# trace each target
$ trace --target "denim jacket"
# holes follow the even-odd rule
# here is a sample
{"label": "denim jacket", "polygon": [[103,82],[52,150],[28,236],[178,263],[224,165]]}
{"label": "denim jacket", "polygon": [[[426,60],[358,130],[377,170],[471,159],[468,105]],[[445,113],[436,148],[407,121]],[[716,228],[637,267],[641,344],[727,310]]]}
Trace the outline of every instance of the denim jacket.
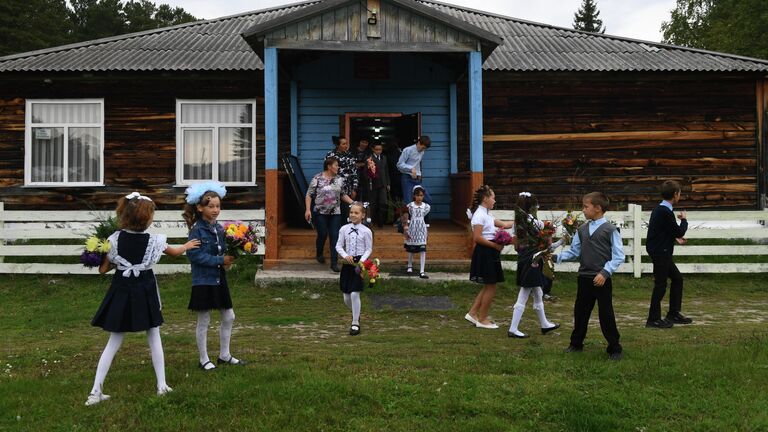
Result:
{"label": "denim jacket", "polygon": [[197,239],[201,241],[199,248],[195,249],[189,249],[186,254],[191,264],[193,285],[216,285],[220,284],[220,270],[224,262],[224,256],[226,249],[225,235],[223,227],[219,223],[211,224],[200,218],[193,226],[188,235],[188,240]]}

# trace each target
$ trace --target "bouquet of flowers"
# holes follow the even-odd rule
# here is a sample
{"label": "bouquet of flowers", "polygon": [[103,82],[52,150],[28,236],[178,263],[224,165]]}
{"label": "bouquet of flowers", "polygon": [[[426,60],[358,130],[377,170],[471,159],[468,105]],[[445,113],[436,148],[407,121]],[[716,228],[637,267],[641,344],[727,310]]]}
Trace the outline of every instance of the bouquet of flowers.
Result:
{"label": "bouquet of flowers", "polygon": [[404,233],[404,224],[408,221],[409,215],[409,211],[407,205],[404,201],[400,199],[390,200],[389,204],[393,209],[393,218],[395,222],[399,233]]}
{"label": "bouquet of flowers", "polygon": [[375,285],[378,281],[380,277],[380,261],[377,257],[373,259],[368,259],[357,263],[356,273],[360,275],[363,280],[363,283],[367,286],[371,286]]}
{"label": "bouquet of flowers", "polygon": [[249,255],[256,254],[258,250],[258,239],[255,227],[251,224],[245,224],[241,222],[224,222],[223,226],[225,230],[225,235],[227,250],[227,254],[232,256],[243,255]]}
{"label": "bouquet of flowers", "polygon": [[515,238],[505,229],[499,229],[495,232],[494,237],[491,241],[504,246],[512,244],[515,242]]}
{"label": "bouquet of flowers", "polygon": [[107,238],[113,233],[119,229],[116,217],[110,216],[102,220],[94,228],[94,229],[86,238],[83,251],[80,256],[80,261],[85,267],[92,268],[100,266],[104,256],[110,251],[110,244]]}
{"label": "bouquet of flowers", "polygon": [[368,158],[366,161],[366,171],[367,175],[371,180],[376,179],[378,175],[376,167],[376,165],[372,159],[373,158]]}
{"label": "bouquet of flowers", "polygon": [[568,242],[573,238],[581,224],[585,222],[581,213],[575,214],[570,211],[568,211],[562,221],[562,225],[567,235],[566,237]]}

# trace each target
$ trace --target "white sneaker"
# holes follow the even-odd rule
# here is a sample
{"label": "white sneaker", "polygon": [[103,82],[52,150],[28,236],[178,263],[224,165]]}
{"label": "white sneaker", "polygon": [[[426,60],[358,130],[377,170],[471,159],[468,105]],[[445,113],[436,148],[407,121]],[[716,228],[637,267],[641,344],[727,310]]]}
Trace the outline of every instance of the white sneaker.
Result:
{"label": "white sneaker", "polygon": [[90,394],[89,395],[85,403],[86,406],[91,406],[97,404],[110,398],[110,396],[102,393],[100,392],[94,392]]}
{"label": "white sneaker", "polygon": [[157,393],[158,396],[162,396],[173,391],[173,389],[167,385],[161,388],[158,388]]}
{"label": "white sneaker", "polygon": [[486,324],[482,324],[484,323],[478,321],[475,325],[477,327],[475,328],[492,329],[497,329],[500,327],[496,324],[494,323]]}
{"label": "white sneaker", "polygon": [[478,321],[468,313],[464,316],[464,319],[475,325],[479,322]]}

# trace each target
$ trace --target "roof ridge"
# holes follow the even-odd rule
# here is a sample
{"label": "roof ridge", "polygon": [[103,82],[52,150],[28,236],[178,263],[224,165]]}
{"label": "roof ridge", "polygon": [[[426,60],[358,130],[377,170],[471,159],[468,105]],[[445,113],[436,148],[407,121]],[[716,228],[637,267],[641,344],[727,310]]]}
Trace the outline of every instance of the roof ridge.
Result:
{"label": "roof ridge", "polygon": [[763,59],[703,49],[669,44],[661,42],[650,41],[622,36],[609,34],[597,33],[580,30],[543,23],[480,10],[435,0],[415,0],[422,3],[429,3],[465,11],[481,15],[489,16],[526,24],[581,34],[634,43],[647,44],[660,48],[680,50],[712,55],[740,60],[755,62],[763,64],[768,64],[768,59]]}
{"label": "roof ridge", "polygon": [[210,19],[184,23],[170,26],[102,38],[89,40],[31,51],[7,55],[8,56],[0,56],[0,62],[36,56],[85,47],[92,46],[129,39],[176,30],[181,28],[197,26],[241,17],[249,15],[256,15],[270,12],[277,10],[308,4],[321,2],[324,0],[306,0],[277,6],[220,17]]}

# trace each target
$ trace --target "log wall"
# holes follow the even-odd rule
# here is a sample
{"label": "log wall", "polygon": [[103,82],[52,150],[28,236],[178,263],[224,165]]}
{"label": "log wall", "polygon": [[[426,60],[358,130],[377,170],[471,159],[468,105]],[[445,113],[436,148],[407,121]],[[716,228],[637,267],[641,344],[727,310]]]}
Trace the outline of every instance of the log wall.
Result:
{"label": "log wall", "polygon": [[[512,205],[519,191],[530,191],[537,195],[543,208],[572,208],[580,205],[580,195],[593,190],[603,190],[620,206],[635,202],[647,209],[659,201],[658,187],[664,179],[676,179],[683,184],[682,208],[716,208],[753,209],[759,207],[759,185],[760,153],[757,139],[756,76],[694,76],[617,74],[613,75],[540,74],[524,75],[485,71],[483,92],[484,112],[484,181],[493,186],[500,207]],[[467,145],[466,85],[459,85],[459,170],[468,170]]]}
{"label": "log wall", "polygon": [[[7,209],[112,209],[120,195],[136,190],[153,198],[161,209],[181,208],[185,187],[174,187],[176,172],[176,99],[256,99],[256,185],[247,187],[229,187],[224,204],[225,208],[262,208],[264,204],[264,125],[263,72],[187,74],[175,72],[171,74],[112,74],[106,75],[58,74],[0,77],[0,199]],[[53,99],[57,98],[104,98],[105,116],[104,187],[24,187],[24,155],[25,99]],[[280,121],[280,151],[290,149],[290,124],[288,80],[281,80]]]}

